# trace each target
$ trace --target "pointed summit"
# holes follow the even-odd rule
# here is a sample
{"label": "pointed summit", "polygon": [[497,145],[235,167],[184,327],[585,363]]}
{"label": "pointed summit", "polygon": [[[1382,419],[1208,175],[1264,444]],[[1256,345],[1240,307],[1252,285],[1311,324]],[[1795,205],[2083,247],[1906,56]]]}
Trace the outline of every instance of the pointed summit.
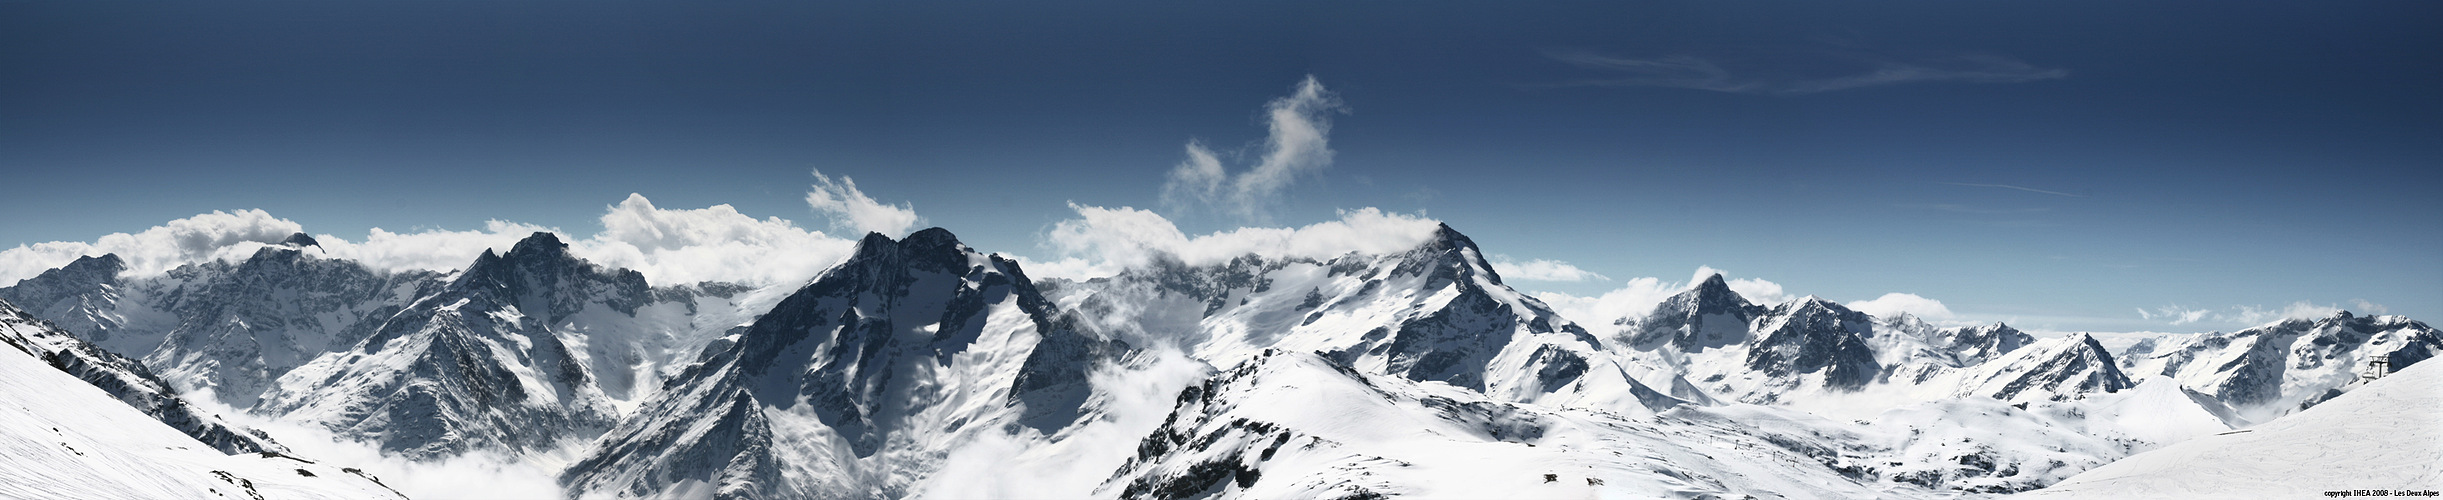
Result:
{"label": "pointed summit", "polygon": [[1766,311],[1729,288],[1723,274],[1715,273],[1693,286],[1665,300],[1643,318],[1634,318],[1627,334],[1631,344],[1642,350],[1652,350],[1667,342],[1683,351],[1696,351],[1721,347],[1745,341],[1749,336],[1749,322]]}
{"label": "pointed summit", "polygon": [[505,257],[514,259],[526,256],[565,256],[570,245],[560,240],[555,233],[538,231],[516,243]]}
{"label": "pointed summit", "polygon": [[1470,274],[1481,275],[1494,285],[1503,285],[1502,279],[1489,262],[1484,261],[1482,253],[1471,239],[1445,224],[1438,222],[1431,239],[1407,253],[1408,257],[1395,268],[1395,274],[1416,274],[1433,273],[1428,284],[1428,288],[1439,288],[1444,283],[1470,281],[1462,278]]}
{"label": "pointed summit", "polygon": [[301,249],[310,246],[327,254],[327,250],[320,246],[317,240],[311,236],[303,232],[299,232],[291,235],[282,241],[280,245]]}
{"label": "pointed summit", "polygon": [[2043,340],[2006,354],[1972,373],[1962,387],[1961,395],[1985,396],[2007,401],[2068,401],[2082,398],[2089,394],[2117,392],[2135,385],[2119,368],[2109,351],[2089,334],[2079,333],[2063,338]]}

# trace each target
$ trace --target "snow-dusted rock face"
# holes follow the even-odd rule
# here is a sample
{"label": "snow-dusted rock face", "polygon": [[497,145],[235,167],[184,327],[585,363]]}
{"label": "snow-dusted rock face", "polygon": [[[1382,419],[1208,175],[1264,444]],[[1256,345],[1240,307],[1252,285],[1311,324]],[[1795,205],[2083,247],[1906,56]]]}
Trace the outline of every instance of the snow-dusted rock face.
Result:
{"label": "snow-dusted rock face", "polygon": [[598,382],[597,370],[585,364],[583,322],[633,313],[651,301],[651,292],[636,272],[598,268],[566,253],[566,245],[549,233],[536,233],[500,256],[488,251],[436,293],[422,296],[347,350],[323,355],[285,375],[254,411],[327,427],[342,436],[377,443],[383,451],[414,458],[442,457],[480,449],[516,454],[552,449],[565,441],[590,439],[620,416]]}
{"label": "snow-dusted rock face", "polygon": [[2184,335],[2145,340],[2126,349],[2120,358],[2124,371],[2136,376],[2168,375],[2190,389],[2209,394],[2239,410],[2250,420],[2262,421],[2310,407],[2350,390],[2373,355],[2384,354],[2395,372],[2443,353],[2443,334],[2423,323],[2398,316],[2358,316],[2345,311],[2317,320],[2287,320],[2237,332]]}
{"label": "snow-dusted rock face", "polygon": [[142,361],[172,385],[186,391],[208,393],[225,403],[242,408],[252,406],[273,380],[319,355],[351,346],[418,296],[433,292],[442,282],[438,274],[426,272],[378,273],[354,262],[316,258],[317,249],[303,250],[294,246],[265,247],[241,263],[213,262],[183,266],[160,276],[124,279],[115,274],[124,268],[115,256],[89,257],[0,291],[0,297],[47,301],[53,306],[36,313],[105,348]]}
{"label": "snow-dusted rock face", "polygon": [[[359,470],[300,459],[272,449],[236,449],[197,441],[191,428],[172,428],[177,423],[161,420],[160,407],[144,409],[128,396],[86,373],[63,372],[58,362],[46,363],[43,358],[68,359],[103,352],[33,320],[13,306],[0,301],[0,498],[106,498],[401,499],[405,498]],[[65,344],[85,345],[78,349],[48,351]]]}
{"label": "snow-dusted rock face", "polygon": [[[153,307],[179,317],[178,326],[164,333],[160,344],[141,356],[147,365],[168,376],[172,383],[195,391],[209,391],[221,401],[239,408],[252,407],[275,379],[319,356],[355,344],[416,298],[440,288],[440,276],[430,272],[376,273],[354,262],[322,259],[311,255],[315,251],[266,246],[245,261],[234,264],[219,262],[186,266],[140,285]],[[151,332],[126,332],[130,335],[147,335]]]}
{"label": "snow-dusted rock face", "polygon": [[2024,348],[2011,351],[2002,357],[1974,367],[1966,374],[1960,396],[1982,396],[2007,401],[2063,401],[2077,399],[2089,394],[2118,392],[2135,385],[2118,367],[2108,350],[2088,334],[2075,334],[2068,337],[2041,340]]}
{"label": "snow-dusted rock face", "polygon": [[140,357],[159,341],[158,335],[150,337],[151,345],[141,340],[114,342],[110,333],[125,323],[124,315],[119,312],[123,285],[119,275],[128,269],[126,263],[114,253],[100,256],[83,256],[62,267],[49,270],[0,290],[0,300],[7,300],[37,317],[50,320],[68,332],[118,352],[127,352],[117,348],[123,345],[143,348],[133,352]]}
{"label": "snow-dusted rock face", "polygon": [[1601,407],[1643,413],[1667,408],[1684,402],[1640,383],[1612,357],[1602,354],[1603,342],[1541,303],[1504,285],[1470,239],[1445,225],[1425,243],[1408,251],[1375,255],[1353,253],[1325,261],[1244,256],[1222,264],[1191,266],[1171,261],[1083,283],[1055,282],[1047,287],[1056,300],[1113,330],[1152,342],[1175,344],[1214,366],[1232,366],[1267,349],[1322,352],[1361,371],[1466,388],[1506,401]]}
{"label": "snow-dusted rock face", "polygon": [[853,256],[796,291],[741,332],[713,343],[702,355],[563,474],[562,481],[574,494],[624,497],[704,493],[721,498],[897,497],[938,466],[952,443],[975,433],[1053,432],[1074,422],[1089,394],[1087,370],[1129,352],[1127,343],[1099,338],[1046,300],[1012,260],[976,253],[939,228],[920,231],[899,242],[875,233],[864,238]]}
{"label": "snow-dusted rock face", "polygon": [[1981,396],[2015,401],[2025,394],[2041,394],[2045,400],[2067,400],[2129,388],[2130,380],[2118,371],[2109,353],[2090,341],[2046,344],[2045,352],[2029,353],[2030,346],[2044,343],[2003,323],[1969,327],[1935,327],[1906,314],[1880,319],[1813,296],[1774,306],[1753,305],[1740,296],[1717,274],[1660,303],[1652,313],[1620,320],[1622,341],[1612,350],[1633,366],[1647,367],[1638,377],[1648,384],[1672,386],[1672,395],[1688,401],[1734,401],[1758,404],[1802,404],[1818,408],[1828,401],[1864,400],[1860,403],[1830,403],[1857,412],[1958,396]]}
{"label": "snow-dusted rock face", "polygon": [[[0,357],[13,357],[21,353],[102,391],[125,405],[214,449],[228,454],[288,451],[263,433],[228,422],[220,416],[179,399],[179,393],[135,361],[96,347],[24,312],[5,300],[0,300],[0,341],[16,352],[0,352]],[[43,401],[14,400],[20,404],[51,404]]]}
{"label": "snow-dusted rock face", "polygon": [[1749,340],[1751,322],[1766,313],[1767,307],[1752,304],[1743,297],[1730,289],[1721,274],[1713,274],[1692,288],[1663,301],[1652,312],[1641,318],[1624,318],[1615,323],[1630,327],[1623,337],[1631,346],[1640,350],[1654,350],[1666,344],[1678,351],[1693,352],[1745,343]]}

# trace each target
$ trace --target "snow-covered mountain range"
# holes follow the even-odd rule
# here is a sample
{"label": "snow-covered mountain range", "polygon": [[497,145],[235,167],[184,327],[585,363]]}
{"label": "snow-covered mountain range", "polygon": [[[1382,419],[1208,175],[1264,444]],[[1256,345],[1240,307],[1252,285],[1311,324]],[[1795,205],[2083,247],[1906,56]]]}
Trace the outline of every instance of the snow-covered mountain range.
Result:
{"label": "snow-covered mountain range", "polygon": [[[114,419],[144,418],[213,456],[147,459],[166,470],[227,458],[290,456],[273,437],[206,408],[225,405],[257,418],[317,428],[404,460],[437,461],[475,453],[547,464],[572,498],[959,498],[998,478],[969,473],[996,456],[1048,470],[1091,466],[1087,474],[1059,473],[1058,495],[1126,498],[1737,496],[1930,498],[2036,490],[2134,455],[2169,452],[2194,439],[2329,413],[2318,406],[2363,400],[2371,358],[2402,371],[2443,351],[2443,335],[2408,317],[2343,314],[2222,333],[2161,336],[2115,351],[2086,333],[2042,338],[2003,324],[1938,326],[1904,313],[1880,318],[1819,297],[1755,304],[1712,274],[1647,311],[1619,318],[1571,318],[1507,285],[1472,239],[1439,225],[1414,248],[1320,258],[1249,255],[1194,264],[1166,254],[1103,279],[1032,279],[1013,258],[973,250],[944,229],[864,237],[852,257],[807,282],[760,287],[725,283],[653,284],[637,272],[588,262],[547,231],[449,272],[385,272],[326,256],[303,234],[237,262],[215,261],[139,276],[114,255],[89,256],[1,290],[0,333],[25,367],[90,388]],[[11,464],[83,468],[30,444]],[[50,388],[6,387],[8,402],[67,397]]]}

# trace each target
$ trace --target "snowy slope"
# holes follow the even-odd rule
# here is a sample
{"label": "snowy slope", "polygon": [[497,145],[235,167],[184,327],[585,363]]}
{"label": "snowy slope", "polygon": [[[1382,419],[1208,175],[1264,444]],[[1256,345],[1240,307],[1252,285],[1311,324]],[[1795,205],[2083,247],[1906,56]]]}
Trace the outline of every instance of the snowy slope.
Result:
{"label": "snowy slope", "polygon": [[608,497],[812,498],[901,496],[941,464],[952,445],[985,433],[1055,433],[1078,420],[1092,394],[1087,379],[1092,367],[1126,355],[1127,344],[1098,338],[1044,299],[1013,261],[973,251],[939,228],[920,231],[900,241],[869,233],[853,256],[795,292],[742,332],[716,342],[625,422],[609,432],[562,476],[573,494]]}
{"label": "snowy slope", "polygon": [[22,322],[13,306],[2,306],[10,316],[0,322],[0,383],[0,498],[247,499],[404,498],[371,478],[331,464],[316,463],[276,453],[227,455],[129,406],[106,392],[42,362],[40,348],[28,348],[38,326]]}
{"label": "snowy slope", "polygon": [[1223,264],[1192,266],[1170,261],[1083,283],[1056,282],[1046,287],[1063,306],[1095,319],[1107,329],[1150,343],[1180,345],[1197,358],[1217,366],[1232,366],[1267,349],[1325,352],[1362,371],[1467,388],[1501,400],[1646,413],[1684,403],[1633,378],[1632,369],[1603,354],[1603,342],[1539,302],[1504,285],[1471,240],[1447,226],[1440,226],[1424,244],[1406,251],[1383,254],[1352,253],[1325,261],[1244,256]]}
{"label": "snowy slope", "polygon": [[231,423],[221,416],[180,399],[178,393],[135,361],[100,349],[24,312],[5,300],[0,300],[0,342],[108,394],[128,406],[203,443],[209,447],[226,453],[281,452],[288,450],[260,432]]}
{"label": "snowy slope", "polygon": [[2033,498],[2310,498],[2335,490],[2382,489],[2443,490],[2443,413],[2443,367],[2422,365],[2403,370],[2305,410],[2237,432],[2206,436],[2139,455],[2085,472],[2053,487],[2027,495]]}
{"label": "snowy slope", "polygon": [[1100,488],[1103,496],[1133,499],[1222,498],[1568,498],[1614,497],[1901,498],[1933,496],[1933,492],[1844,475],[1809,456],[1815,444],[1761,437],[1743,420],[1685,406],[1646,419],[1593,409],[1557,409],[1503,402],[1447,386],[1372,375],[1319,355],[1276,351],[1258,356],[1182,393],[1168,422],[1139,445],[1139,453]]}
{"label": "snowy slope", "polygon": [[2345,311],[2326,318],[2311,320],[2290,319],[2236,332],[2170,336],[2138,342],[2120,356],[2125,371],[2133,376],[2170,376],[2195,391],[2215,396],[2252,420],[2265,421],[2343,394],[2374,354],[2385,354],[2396,371],[2443,353],[2443,333],[2421,322],[2398,316],[2357,316]]}

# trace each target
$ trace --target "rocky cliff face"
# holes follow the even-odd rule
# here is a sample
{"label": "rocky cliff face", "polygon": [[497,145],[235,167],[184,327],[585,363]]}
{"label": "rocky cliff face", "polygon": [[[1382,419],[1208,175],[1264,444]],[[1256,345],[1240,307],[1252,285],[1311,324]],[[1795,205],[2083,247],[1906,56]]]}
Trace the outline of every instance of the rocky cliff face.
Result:
{"label": "rocky cliff face", "polygon": [[563,483],[580,492],[649,496],[696,484],[722,498],[893,497],[937,467],[950,442],[979,433],[1054,432],[1075,422],[1088,395],[1087,370],[1127,354],[1129,345],[1094,334],[1045,299],[1013,261],[972,251],[943,229],[929,229],[900,240],[869,234],[852,257],[795,292],[742,332],[715,343],[634,417],[618,426],[563,475]]}
{"label": "rocky cliff face", "polygon": [[579,347],[590,341],[575,321],[582,314],[629,317],[651,297],[641,277],[632,271],[602,269],[567,254],[566,245],[549,233],[536,233],[503,255],[488,251],[437,292],[417,299],[346,351],[323,356],[284,375],[255,411],[321,425],[347,437],[377,443],[384,451],[414,458],[444,457],[479,449],[517,454],[552,449],[567,441],[590,439],[619,417]]}

